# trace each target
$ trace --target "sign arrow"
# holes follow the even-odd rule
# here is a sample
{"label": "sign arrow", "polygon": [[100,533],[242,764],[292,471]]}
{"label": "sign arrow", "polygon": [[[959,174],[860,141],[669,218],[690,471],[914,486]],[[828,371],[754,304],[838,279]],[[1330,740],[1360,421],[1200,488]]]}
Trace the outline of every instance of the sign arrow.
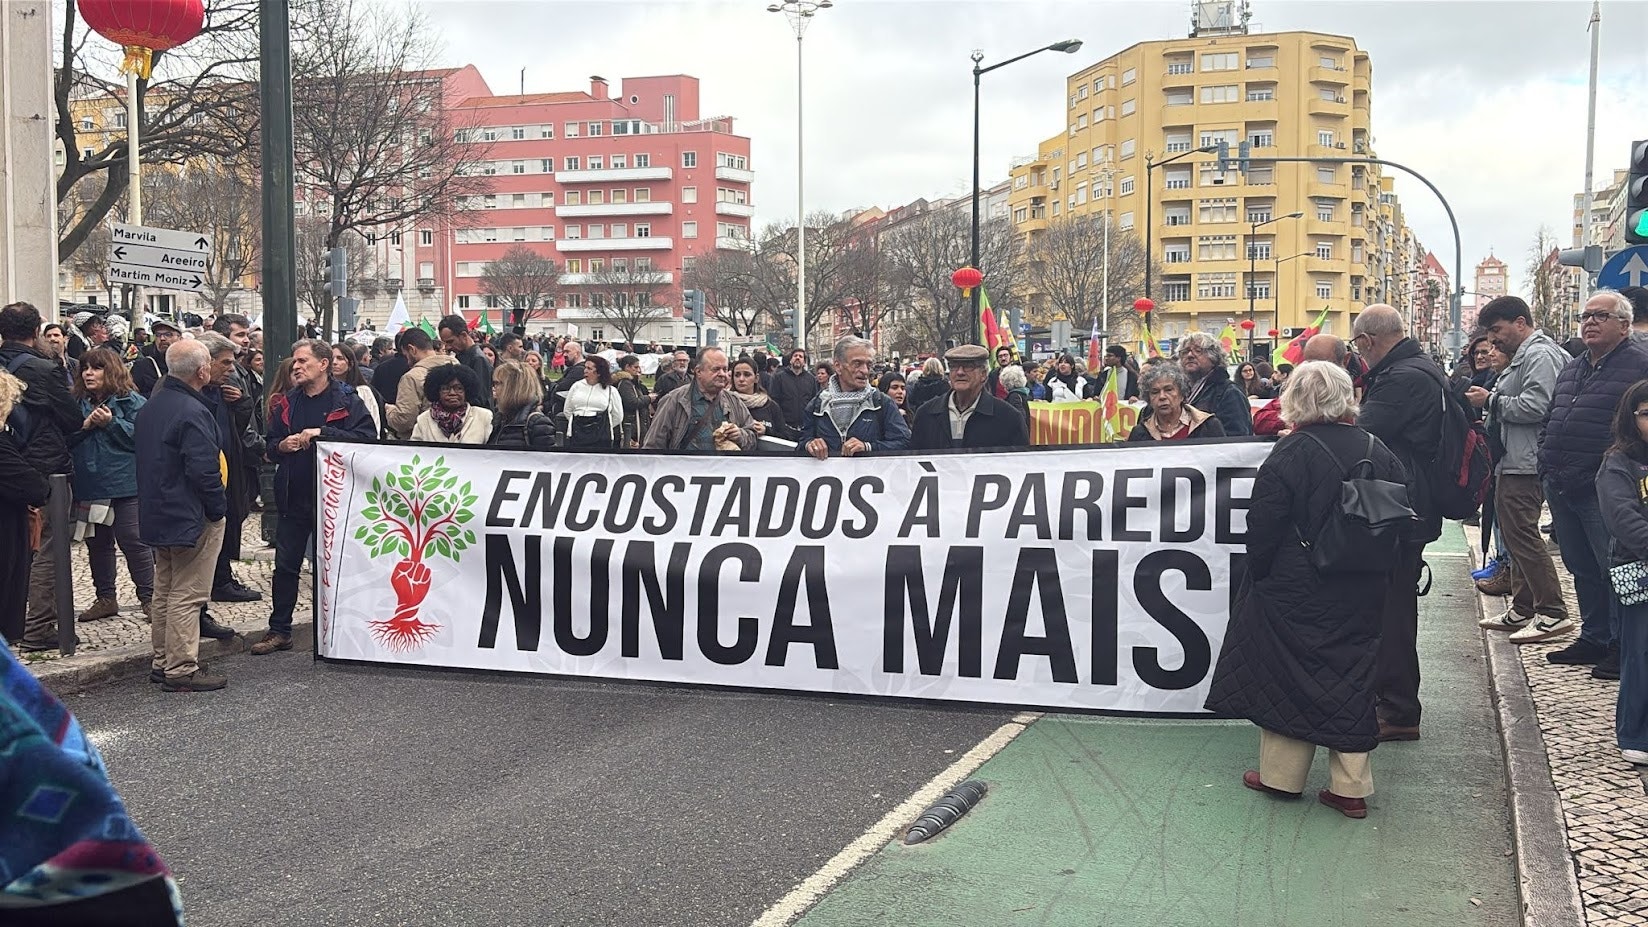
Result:
{"label": "sign arrow", "polygon": [[1643,278],[1648,275],[1648,261],[1644,260],[1642,254],[1638,253],[1633,255],[1620,271],[1629,281],[1630,286],[1643,286]]}
{"label": "sign arrow", "polygon": [[202,285],[202,279],[197,275],[192,278],[191,283],[193,287],[198,288]]}
{"label": "sign arrow", "polygon": [[210,244],[209,240],[202,236],[195,241],[195,247],[201,250],[205,250]]}
{"label": "sign arrow", "polygon": [[123,247],[118,247],[113,250],[112,254],[118,259],[124,259],[126,252]]}

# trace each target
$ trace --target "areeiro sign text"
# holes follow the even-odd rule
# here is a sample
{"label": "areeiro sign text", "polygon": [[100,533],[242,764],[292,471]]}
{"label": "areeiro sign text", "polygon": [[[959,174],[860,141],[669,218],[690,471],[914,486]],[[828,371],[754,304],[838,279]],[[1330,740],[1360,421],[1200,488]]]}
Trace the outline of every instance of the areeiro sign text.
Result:
{"label": "areeiro sign text", "polygon": [[817,461],[807,458],[560,454],[321,442],[317,652],[330,658],[630,679],[1139,712],[1199,713],[1243,566],[1247,505],[1269,443],[1233,442]]}

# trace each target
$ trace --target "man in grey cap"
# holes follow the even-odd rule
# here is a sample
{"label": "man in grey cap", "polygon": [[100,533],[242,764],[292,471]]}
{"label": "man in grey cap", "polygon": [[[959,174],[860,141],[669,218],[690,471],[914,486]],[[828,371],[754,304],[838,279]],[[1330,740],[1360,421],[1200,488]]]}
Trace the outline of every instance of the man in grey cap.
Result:
{"label": "man in grey cap", "polygon": [[930,400],[917,411],[913,427],[912,449],[929,450],[952,448],[972,449],[1029,446],[1027,422],[1020,414],[985,390],[990,353],[980,345],[959,345],[945,353],[945,360],[949,369],[950,393]]}
{"label": "man in grey cap", "polygon": [[130,369],[134,385],[139,394],[147,398],[152,394],[155,388],[168,374],[166,351],[181,339],[181,331],[175,323],[164,320],[157,320],[152,325],[153,343],[144,347],[137,358],[132,361]]}

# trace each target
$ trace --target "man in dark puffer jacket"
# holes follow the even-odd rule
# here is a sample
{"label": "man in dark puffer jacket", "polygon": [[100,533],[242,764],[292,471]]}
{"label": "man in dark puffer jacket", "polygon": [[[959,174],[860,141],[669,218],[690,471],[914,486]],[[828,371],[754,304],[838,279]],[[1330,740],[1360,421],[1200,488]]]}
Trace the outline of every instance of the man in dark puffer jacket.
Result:
{"label": "man in dark puffer jacket", "polygon": [[1556,380],[1551,411],[1541,436],[1538,463],[1563,562],[1573,576],[1582,619],[1581,636],[1568,647],[1547,654],[1548,661],[1561,664],[1597,664],[1591,675],[1597,678],[1619,678],[1618,607],[1607,573],[1610,566],[1609,535],[1601,515],[1594,482],[1603,454],[1612,441],[1612,422],[1621,396],[1634,383],[1648,377],[1648,343],[1631,340],[1632,303],[1615,291],[1602,291],[1587,300],[1581,318],[1581,337],[1588,350],[1563,367]]}

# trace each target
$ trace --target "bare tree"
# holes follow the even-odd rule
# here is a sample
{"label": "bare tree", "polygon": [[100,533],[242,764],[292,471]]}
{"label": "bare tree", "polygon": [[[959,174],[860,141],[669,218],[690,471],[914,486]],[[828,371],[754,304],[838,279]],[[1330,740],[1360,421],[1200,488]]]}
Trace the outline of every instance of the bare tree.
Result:
{"label": "bare tree", "polygon": [[896,308],[895,293],[887,265],[876,236],[867,229],[849,239],[843,261],[840,314],[849,328],[865,337],[881,328],[883,319]]}
{"label": "bare tree", "polygon": [[202,292],[216,314],[226,310],[230,295],[245,288],[245,280],[258,271],[261,263],[261,193],[255,166],[245,158],[223,161],[203,159],[183,168],[155,171],[144,177],[146,220],[159,225],[202,233],[210,237],[213,244]]}
{"label": "bare tree", "polygon": [[[918,350],[941,350],[949,340],[961,343],[975,341],[977,320],[970,304],[950,282],[953,271],[970,263],[970,218],[964,209],[940,209],[896,225],[880,238],[893,286],[899,291],[901,303],[908,309],[903,339],[915,342]],[[981,227],[980,261],[986,273],[985,286],[995,308],[1007,307],[1023,288],[1024,263],[1022,237],[1006,217],[986,220]]]}
{"label": "bare tree", "polygon": [[1549,227],[1542,225],[1538,230],[1535,242],[1528,248],[1526,268],[1528,302],[1536,326],[1553,330],[1562,322],[1562,307],[1558,304],[1561,287],[1557,276],[1568,273],[1556,260],[1557,244]]}
{"label": "bare tree", "polygon": [[[356,0],[337,0],[294,18],[294,91],[300,103],[293,110],[297,186],[306,190],[327,225],[325,248],[336,247],[347,234],[399,229],[425,218],[457,215],[470,198],[491,189],[482,169],[491,148],[470,138],[471,126],[457,124],[447,104],[444,77],[429,70],[440,54],[432,29],[418,10]],[[331,326],[331,299],[322,299],[322,327]]]}
{"label": "bare tree", "polygon": [[[1104,306],[1110,306],[1109,321],[1112,340],[1129,338],[1135,321],[1128,305],[1132,296],[1143,291],[1145,253],[1141,239],[1131,231],[1120,231],[1109,218],[1095,215],[1057,218],[1046,229],[1032,238],[1026,246],[1026,283],[1039,297],[1030,302],[1029,321],[1044,323],[1060,317],[1081,328],[1105,315]],[[1105,263],[1106,223],[1110,223],[1109,236],[1108,293],[1105,289],[1106,271]]]}
{"label": "bare tree", "polygon": [[632,346],[639,338],[639,334],[648,324],[668,317],[671,311],[660,302],[667,288],[666,275],[658,271],[635,269],[627,265],[589,273],[589,284],[579,288],[585,293],[592,311],[615,328]]}
{"label": "bare tree", "polygon": [[[258,0],[215,0],[207,6],[203,32],[182,47],[153,55],[153,76],[138,81],[139,160],[144,164],[185,164],[203,156],[232,157],[247,149],[258,127],[257,87],[254,82],[258,50],[255,32]],[[54,86],[55,131],[63,153],[55,193],[60,205],[76,199],[76,207],[60,227],[59,254],[72,255],[124,199],[128,186],[125,125],[126,81],[118,72],[119,50],[91,32],[78,18],[77,3],[66,0],[56,5],[62,24]]]}
{"label": "bare tree", "polygon": [[326,288],[327,278],[326,257],[330,247],[341,247],[346,251],[346,289],[351,293],[360,291],[366,282],[372,259],[368,241],[359,233],[352,231],[345,233],[331,246],[327,242],[332,240],[330,227],[324,218],[298,217],[295,227],[295,245],[296,259],[295,288],[299,304],[306,308],[313,319],[320,320],[324,311],[330,306],[332,297]]}
{"label": "bare tree", "polygon": [[534,248],[520,243],[509,247],[498,259],[487,264],[480,279],[482,293],[496,298],[510,314],[511,327],[523,326],[532,319],[549,316],[561,271],[555,262]]}
{"label": "bare tree", "polygon": [[[806,248],[806,285],[804,323],[808,331],[819,327],[827,315],[839,309],[846,295],[856,241],[862,232],[848,220],[826,212],[818,212],[807,217]],[[758,296],[767,307],[770,325],[779,326],[784,314],[796,309],[796,229],[773,225],[763,230],[756,246],[756,253],[779,273],[761,275],[762,291]]]}
{"label": "bare tree", "polygon": [[[116,305],[115,292],[124,288],[109,281],[108,268],[112,243],[112,235],[108,222],[104,222],[91,229],[72,253],[60,255],[60,265],[67,268],[77,275],[96,278],[110,305]],[[59,228],[64,228],[77,217],[99,193],[91,188],[98,180],[79,185],[66,200],[59,202],[57,207]],[[123,203],[117,202],[108,214],[108,218],[118,221],[124,220]]]}
{"label": "bare tree", "polygon": [[787,283],[794,287],[787,274],[770,260],[752,249],[721,249],[699,256],[683,277],[683,288],[699,290],[704,293],[707,314],[731,328],[733,335],[740,337],[752,336],[772,323],[767,298]]}

